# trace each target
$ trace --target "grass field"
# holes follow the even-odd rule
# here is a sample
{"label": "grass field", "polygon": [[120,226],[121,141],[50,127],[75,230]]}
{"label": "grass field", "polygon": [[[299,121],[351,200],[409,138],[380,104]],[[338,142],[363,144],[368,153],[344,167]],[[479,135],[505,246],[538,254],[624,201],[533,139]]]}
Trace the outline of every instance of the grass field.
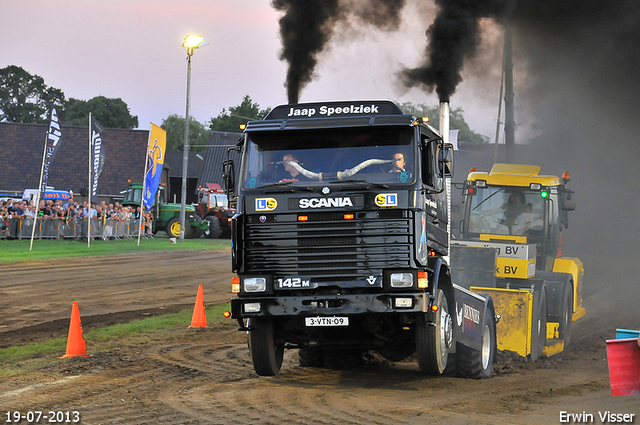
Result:
{"label": "grass field", "polygon": [[111,240],[107,241],[99,240],[92,241],[89,248],[86,241],[80,242],[72,240],[34,240],[32,250],[30,251],[30,240],[0,240],[0,263],[46,260],[46,259],[103,255],[112,255],[161,250],[163,251],[176,250],[182,251],[187,250],[220,249],[230,248],[231,244],[230,239],[209,239],[205,238],[193,239],[185,239],[183,243],[171,244],[168,237],[158,237],[154,239],[142,239],[139,246],[137,239],[123,240]]}

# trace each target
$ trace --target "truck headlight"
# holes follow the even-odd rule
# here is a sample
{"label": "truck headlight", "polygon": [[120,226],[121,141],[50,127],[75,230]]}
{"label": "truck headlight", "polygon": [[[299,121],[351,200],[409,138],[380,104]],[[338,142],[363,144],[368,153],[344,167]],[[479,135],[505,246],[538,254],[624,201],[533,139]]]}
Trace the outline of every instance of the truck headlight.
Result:
{"label": "truck headlight", "polygon": [[392,273],[390,277],[390,286],[394,288],[408,288],[412,287],[414,283],[413,278],[413,274],[409,273]]}
{"label": "truck headlight", "polygon": [[267,288],[266,278],[260,277],[253,277],[244,279],[243,284],[244,288],[244,292],[252,293],[261,292],[265,292]]}

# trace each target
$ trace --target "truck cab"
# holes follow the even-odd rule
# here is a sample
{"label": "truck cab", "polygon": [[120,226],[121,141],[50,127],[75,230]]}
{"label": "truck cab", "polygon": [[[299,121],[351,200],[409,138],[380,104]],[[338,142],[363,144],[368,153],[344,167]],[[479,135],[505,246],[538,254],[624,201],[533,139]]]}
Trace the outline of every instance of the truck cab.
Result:
{"label": "truck cab", "polygon": [[[392,102],[337,102],[285,105],[275,108],[263,121],[250,121],[237,148],[243,154],[237,183],[232,161],[225,162],[225,183],[238,208],[232,222],[232,266],[237,275],[233,283],[232,315],[247,333],[254,368],[259,375],[277,375],[285,348],[299,349],[301,365],[317,365],[330,362],[335,355],[373,349],[392,361],[403,359],[416,352],[421,370],[438,376],[454,363],[448,360],[460,344],[481,353],[483,328],[490,332],[495,326],[490,299],[462,290],[451,282],[447,261],[449,238],[446,181],[451,169],[451,150],[435,129],[422,120],[404,113]],[[475,322],[462,329],[463,305],[477,313]],[[493,338],[488,337],[483,370],[473,372],[487,375]]]}

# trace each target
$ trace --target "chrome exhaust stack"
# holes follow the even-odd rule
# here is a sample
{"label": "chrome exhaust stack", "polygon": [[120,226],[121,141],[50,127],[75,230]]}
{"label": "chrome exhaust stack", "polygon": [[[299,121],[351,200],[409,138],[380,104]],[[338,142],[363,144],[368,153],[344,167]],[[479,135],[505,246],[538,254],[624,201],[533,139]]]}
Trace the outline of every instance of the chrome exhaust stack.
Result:
{"label": "chrome exhaust stack", "polygon": [[[448,101],[440,101],[439,106],[439,132],[444,144],[450,143],[450,106]],[[451,244],[451,187],[450,178],[443,178],[443,182],[446,199],[447,213],[448,254]],[[450,254],[444,257],[448,264],[450,264]]]}
{"label": "chrome exhaust stack", "polygon": [[439,104],[439,131],[444,143],[449,143],[450,123],[450,106],[448,101],[441,101]]}

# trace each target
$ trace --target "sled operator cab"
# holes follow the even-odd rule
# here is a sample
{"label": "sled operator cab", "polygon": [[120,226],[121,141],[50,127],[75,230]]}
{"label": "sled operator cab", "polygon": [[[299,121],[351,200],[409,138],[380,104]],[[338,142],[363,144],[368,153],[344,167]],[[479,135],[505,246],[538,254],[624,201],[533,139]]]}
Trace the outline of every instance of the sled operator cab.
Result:
{"label": "sled operator cab", "polygon": [[248,331],[248,341],[254,368],[259,375],[275,375],[280,371],[285,347],[299,350],[301,366],[317,366],[336,362],[341,356],[373,350],[396,362],[416,353],[421,370],[436,375],[454,367],[454,358],[477,359],[460,363],[475,365],[460,371],[468,376],[483,377],[490,375],[494,352],[495,317],[490,298],[475,294],[452,283],[446,258],[449,252],[448,207],[445,185],[453,166],[451,145],[445,144],[437,131],[423,120],[403,113],[395,104],[386,101],[303,103],[276,107],[264,120],[249,122],[236,149],[243,154],[237,179],[233,161],[225,161],[224,179],[227,193],[238,208],[232,222],[232,266],[237,275],[233,281],[232,317],[238,321],[241,330]]}
{"label": "sled operator cab", "polygon": [[[578,258],[563,257],[563,230],[569,227],[568,212],[575,209],[575,193],[567,188],[570,174],[564,173],[562,177],[539,174],[540,167],[535,165],[509,164],[495,164],[490,172],[480,172],[474,169],[469,173],[463,189],[462,219],[460,223],[461,238],[455,241],[456,246],[490,247],[496,249],[496,292],[493,296],[497,306],[495,311],[503,318],[498,326],[498,347],[536,358],[542,355],[552,355],[563,350],[569,344],[571,323],[586,314],[582,302],[584,267]],[[514,291],[527,292],[532,305],[522,301]],[[516,334],[525,334],[524,338],[514,342]],[[479,288],[485,293],[493,290]],[[529,308],[528,314],[522,306]]]}

